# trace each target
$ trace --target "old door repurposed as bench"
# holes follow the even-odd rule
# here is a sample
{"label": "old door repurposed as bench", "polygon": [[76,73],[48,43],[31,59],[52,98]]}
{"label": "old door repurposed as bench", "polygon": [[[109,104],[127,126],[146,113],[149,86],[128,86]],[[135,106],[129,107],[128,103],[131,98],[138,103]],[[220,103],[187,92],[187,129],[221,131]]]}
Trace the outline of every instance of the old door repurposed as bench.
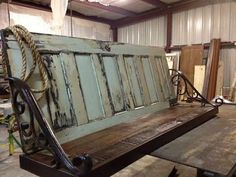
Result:
{"label": "old door repurposed as bench", "polygon": [[[125,121],[135,119],[139,115],[163,109],[169,107],[169,101],[175,98],[172,86],[170,82],[165,54],[163,48],[138,46],[120,43],[104,42],[92,40],[66,37],[47,35],[34,34],[34,39],[47,67],[49,78],[50,88],[49,93],[42,98],[39,103],[52,128],[56,131],[56,136],[60,142],[65,142]],[[9,64],[10,66],[11,76],[20,78],[22,66],[21,53],[18,43],[11,35],[7,39]],[[33,88],[41,87],[40,79],[37,67],[34,73],[27,83]],[[27,51],[28,58],[27,67],[27,73],[31,69],[32,65],[31,51]]]}
{"label": "old door repurposed as bench", "polygon": [[[157,47],[138,46],[129,44],[100,41],[42,34],[34,34],[30,37],[26,36],[21,40],[17,40],[9,30],[3,30],[1,37],[3,41],[4,56],[13,96],[13,106],[16,112],[23,148],[25,155],[21,156],[21,167],[38,175],[54,177],[86,175],[100,177],[109,176],[129,164],[188,131],[210,119],[217,113],[218,109],[212,105],[201,108],[200,106],[181,106],[170,109],[170,104],[175,103],[176,97],[170,78],[164,49]],[[35,66],[36,61],[31,58],[38,55],[28,47],[37,48],[44,64]],[[32,93],[29,88],[36,90],[48,84],[49,88],[43,93]],[[45,69],[43,76],[47,77],[47,83],[42,82],[41,67]],[[22,78],[22,74],[32,74],[29,78],[24,78],[25,82],[15,78]],[[31,43],[25,45],[24,40],[30,39],[36,46]],[[81,170],[76,169],[83,162],[83,166]],[[77,156],[86,152],[90,155]],[[203,99],[204,103],[208,102]]]}

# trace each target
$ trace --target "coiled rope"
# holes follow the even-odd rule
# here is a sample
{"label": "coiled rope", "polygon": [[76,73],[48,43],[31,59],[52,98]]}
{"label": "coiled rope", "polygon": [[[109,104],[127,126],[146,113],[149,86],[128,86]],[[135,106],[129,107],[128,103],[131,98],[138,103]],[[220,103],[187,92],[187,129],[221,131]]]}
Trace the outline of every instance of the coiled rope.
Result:
{"label": "coiled rope", "polygon": [[[48,89],[49,88],[49,84],[47,72],[46,67],[40,54],[33,39],[33,37],[31,33],[24,27],[20,25],[16,25],[14,26],[10,26],[6,28],[6,30],[10,30],[14,36],[17,41],[19,45],[22,57],[22,67],[20,77],[20,79],[26,82],[27,82],[34,72],[36,68],[36,66],[38,66],[40,77],[42,81],[42,88],[38,89],[34,88],[31,88],[32,92],[35,93],[41,93],[37,100],[41,99],[44,94]],[[26,52],[26,45],[28,46],[31,52],[33,60],[33,64],[29,71],[29,73],[27,73],[27,61],[29,57],[27,57]]]}

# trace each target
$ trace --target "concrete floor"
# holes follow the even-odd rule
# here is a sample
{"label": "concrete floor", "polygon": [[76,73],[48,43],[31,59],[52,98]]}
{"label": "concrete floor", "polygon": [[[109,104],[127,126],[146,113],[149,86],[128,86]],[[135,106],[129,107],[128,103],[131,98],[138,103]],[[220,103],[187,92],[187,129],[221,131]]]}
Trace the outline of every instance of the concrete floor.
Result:
{"label": "concrete floor", "polygon": [[[130,165],[114,175],[112,176],[115,177],[168,177],[169,174],[173,168],[175,166],[178,170],[179,177],[196,177],[196,170],[192,168],[180,165],[164,160],[149,156],[146,156],[141,159]],[[18,147],[15,152],[12,156],[9,156],[8,150],[7,137],[7,131],[5,127],[0,126],[0,177],[36,177],[36,176],[21,169],[20,170],[19,163],[19,156],[22,152]]]}

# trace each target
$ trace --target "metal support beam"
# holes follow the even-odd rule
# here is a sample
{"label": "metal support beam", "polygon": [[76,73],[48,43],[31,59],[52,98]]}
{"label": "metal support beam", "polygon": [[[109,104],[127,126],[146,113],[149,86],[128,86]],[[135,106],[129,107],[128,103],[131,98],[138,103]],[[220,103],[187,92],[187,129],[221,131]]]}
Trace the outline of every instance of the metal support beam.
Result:
{"label": "metal support beam", "polygon": [[118,42],[118,31],[117,27],[111,27],[112,32],[113,36],[113,42]]}
{"label": "metal support beam", "polygon": [[74,0],[71,2],[76,2],[76,3],[81,5],[83,6],[95,8],[102,10],[104,10],[114,13],[120,14],[126,16],[133,17],[131,16],[135,16],[138,15],[134,12],[127,10],[124,9],[119,7],[113,6],[112,5],[106,6],[96,2],[81,1],[79,0]]}
{"label": "metal support beam", "polygon": [[150,4],[158,7],[165,7],[169,4],[167,4],[159,0],[142,0],[142,1]]}
{"label": "metal support beam", "polygon": [[165,41],[167,41],[166,45],[166,49],[165,49],[168,54],[170,52],[170,48],[172,43],[172,17],[173,15],[170,11],[167,15],[167,40]]}

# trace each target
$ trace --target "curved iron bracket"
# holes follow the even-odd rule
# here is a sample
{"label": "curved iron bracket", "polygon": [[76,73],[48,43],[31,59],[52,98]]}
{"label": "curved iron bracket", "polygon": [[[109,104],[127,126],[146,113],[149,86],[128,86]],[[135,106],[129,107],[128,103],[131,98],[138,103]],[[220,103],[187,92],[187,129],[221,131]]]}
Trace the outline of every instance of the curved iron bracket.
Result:
{"label": "curved iron bracket", "polygon": [[[168,70],[172,71],[171,79],[171,83],[175,86],[177,87],[177,97],[180,95],[186,95],[187,97],[187,102],[191,102],[195,101],[200,102],[202,106],[205,106],[207,104],[208,104],[214,107],[219,106],[220,106],[224,103],[219,101],[214,104],[209,101],[203,96],[198,91],[188,79],[182,72],[174,69],[170,69]],[[181,84],[183,84],[183,90],[181,90],[180,85]]]}
{"label": "curved iron bracket", "polygon": [[[86,154],[84,154],[71,158],[68,157],[57,140],[54,134],[43,113],[36,101],[36,100],[29,87],[26,83],[21,80],[17,78],[12,77],[8,79],[11,86],[13,107],[15,112],[19,128],[20,135],[24,153],[29,154],[34,153],[41,150],[48,150],[54,157],[55,164],[54,167],[63,167],[69,170],[73,174],[79,177],[88,174],[92,167],[92,159]],[[23,119],[21,115],[27,112],[24,110],[28,110],[30,119],[28,121]],[[39,126],[37,127],[34,122],[36,120]]]}

